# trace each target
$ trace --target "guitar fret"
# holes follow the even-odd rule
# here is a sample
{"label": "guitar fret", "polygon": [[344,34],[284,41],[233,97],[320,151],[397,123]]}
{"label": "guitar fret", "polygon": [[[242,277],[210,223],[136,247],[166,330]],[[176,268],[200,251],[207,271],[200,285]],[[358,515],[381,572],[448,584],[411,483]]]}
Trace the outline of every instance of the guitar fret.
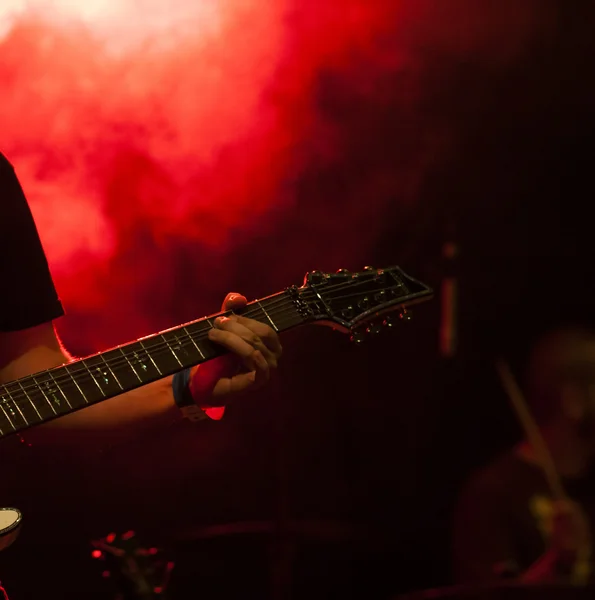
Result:
{"label": "guitar fret", "polygon": [[105,399],[106,395],[103,389],[99,383],[92,370],[87,364],[86,361],[89,359],[82,360],[83,364],[83,365],[90,376],[92,381],[95,385],[101,394]]}
{"label": "guitar fret", "polygon": [[304,318],[295,305],[290,302],[290,297],[285,291],[259,300],[256,303],[261,309],[269,321],[271,321],[276,331],[278,332],[304,323]]}
{"label": "guitar fret", "polygon": [[192,335],[188,331],[186,327],[184,327],[183,330],[187,336],[188,336],[192,343],[196,348],[200,355],[201,355],[202,359],[206,359],[205,355],[201,349],[197,344]]}
{"label": "guitar fret", "polygon": [[[154,362],[150,360],[149,354],[143,347],[140,340],[132,344],[115,349],[107,360],[118,374],[119,379],[123,386],[131,389],[139,387],[139,383],[144,384],[158,379],[162,376]],[[122,357],[126,359],[124,364]]]}
{"label": "guitar fret", "polygon": [[37,419],[34,411],[28,402],[22,402],[23,398],[23,393],[17,381],[4,386],[5,394],[3,398],[3,404],[10,417],[13,424],[17,430],[35,423]]}
{"label": "guitar fret", "polygon": [[154,366],[159,374],[159,375],[163,375],[162,371],[160,370],[158,366],[153,359],[150,353],[145,347],[142,341],[138,341],[144,351],[146,355]]}
{"label": "guitar fret", "polygon": [[89,404],[88,398],[79,384],[77,380],[81,372],[73,363],[64,366],[64,369],[69,378],[68,382],[65,382],[64,386],[68,383],[68,393],[64,395],[64,389],[61,390],[70,408],[74,409],[83,407]]}
{"label": "guitar fret", "polygon": [[264,314],[275,331],[278,332],[279,330],[277,326],[272,319],[269,314],[263,306],[260,301],[255,302],[260,308]]}
{"label": "guitar fret", "polygon": [[89,369],[90,374],[94,382],[100,391],[103,397],[106,397],[106,394],[103,389],[99,383],[99,382],[91,370]]}
{"label": "guitar fret", "polygon": [[222,347],[216,344],[209,339],[207,333],[213,326],[211,319],[206,318],[200,321],[188,324],[185,330],[189,336],[192,342],[192,346],[197,349],[199,356],[194,357],[194,362],[200,362],[211,359],[217,356],[224,354]]}
{"label": "guitar fret", "polygon": [[17,382],[17,383],[27,399],[35,411],[40,420],[42,420],[42,417],[39,411],[24,387],[20,381]]}
{"label": "guitar fret", "polygon": [[0,415],[1,431],[5,434],[10,433],[10,429],[11,427],[14,432],[16,429],[14,425],[10,419],[4,407],[4,401],[2,396],[0,396],[0,408],[2,408]]}
{"label": "guitar fret", "polygon": [[[112,359],[107,360],[102,353],[84,359],[84,364],[95,385],[101,393],[102,397],[97,399],[109,398],[115,395],[119,394],[123,391],[123,387],[111,368],[110,364]],[[113,356],[112,352],[108,353]]]}
{"label": "guitar fret", "polygon": [[193,366],[204,361],[205,359],[205,354],[192,337],[192,335],[185,327],[181,330],[186,334],[179,337],[175,335],[176,344],[175,347],[176,352],[183,362],[185,367]]}
{"label": "guitar fret", "polygon": [[[150,379],[145,380],[141,377],[141,373],[146,376],[146,369],[140,361],[137,353],[126,353],[123,347],[117,347],[112,350],[97,356],[97,359],[101,358],[103,367],[107,368],[113,384],[107,391],[111,394],[116,386],[118,387],[117,393],[124,391],[133,389],[144,383],[150,381]],[[134,362],[145,370],[145,372],[135,369]],[[128,358],[131,354],[135,357],[132,361]]]}
{"label": "guitar fret", "polygon": [[109,364],[105,359],[103,354],[98,355],[100,356],[103,362],[107,367],[107,368],[122,391],[124,389],[117,377],[111,368]]}
{"label": "guitar fret", "polygon": [[82,360],[77,362],[68,364],[64,368],[69,378],[68,385],[68,397],[70,403],[74,409],[82,408],[91,404],[97,400],[105,397],[102,390],[97,384],[87,364]]}
{"label": "guitar fret", "polygon": [[[57,383],[53,375],[51,369],[48,373],[53,383],[64,399],[69,408],[73,408],[72,407],[71,405],[59,384]],[[59,401],[56,401],[58,404],[59,406]]]}
{"label": "guitar fret", "polygon": [[[207,359],[211,359],[217,356],[222,354],[223,352],[220,346],[215,344],[206,336],[204,338],[200,339],[198,343],[200,344]],[[214,328],[215,326],[211,320],[207,318],[205,321],[209,327],[205,328],[205,332],[209,328]]]}
{"label": "guitar fret", "polygon": [[41,392],[43,396],[54,415],[58,415],[50,399],[47,395],[44,389],[44,386],[47,385],[47,381],[45,382],[40,383],[37,378],[36,376],[32,377],[34,383],[37,384],[38,388]]}
{"label": "guitar fret", "polygon": [[[7,434],[8,432],[8,428],[7,430],[6,426],[10,426],[10,422],[4,412],[3,410],[1,413],[0,411],[0,435],[5,435],[5,429]],[[3,403],[2,396],[4,390],[0,385],[0,407],[1,407]]]}
{"label": "guitar fret", "polygon": [[14,431],[18,430],[17,429],[14,424],[12,420],[8,414],[5,409],[5,402],[4,397],[0,402],[0,407],[5,415],[8,422],[10,424]]}
{"label": "guitar fret", "polygon": [[20,414],[25,424],[25,425],[29,425],[28,421],[27,420],[16,401],[12,400],[12,402],[17,409],[19,414]]}
{"label": "guitar fret", "polygon": [[[170,351],[180,366],[182,367],[184,366],[182,362],[181,362],[168,341],[163,334],[160,337],[163,339],[167,347]],[[176,337],[176,342],[177,340],[179,344],[179,342]]]}
{"label": "guitar fret", "polygon": [[151,346],[148,346],[147,350],[154,363],[158,365],[160,373],[164,376],[178,371],[185,366],[182,357],[186,354],[182,344],[176,336],[174,331],[165,331],[151,338],[153,342]]}
{"label": "guitar fret", "polygon": [[128,365],[139,381],[141,383],[143,383],[143,379],[140,376],[136,370],[134,366],[122,348],[118,348],[123,357],[124,356]]}
{"label": "guitar fret", "polygon": [[76,387],[80,393],[86,404],[90,404],[88,399],[84,392],[79,385],[75,377],[68,371],[71,378]]}

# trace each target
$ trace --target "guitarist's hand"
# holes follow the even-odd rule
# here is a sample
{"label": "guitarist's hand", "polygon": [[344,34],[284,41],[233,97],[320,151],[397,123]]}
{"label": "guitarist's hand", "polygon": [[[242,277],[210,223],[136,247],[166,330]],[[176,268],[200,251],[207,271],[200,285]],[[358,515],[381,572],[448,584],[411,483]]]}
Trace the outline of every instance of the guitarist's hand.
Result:
{"label": "guitarist's hand", "polygon": [[[271,370],[276,368],[282,349],[278,336],[272,328],[260,322],[233,314],[230,318],[216,319],[214,328],[209,331],[209,339],[227,349],[230,353],[201,365],[193,370],[190,386],[193,396],[199,406],[206,409],[223,406],[244,393],[259,388],[269,380]],[[247,302],[246,298],[238,294],[228,294],[223,303],[221,310],[226,311],[239,309],[245,306]],[[208,411],[210,417],[217,418],[217,411]]]}

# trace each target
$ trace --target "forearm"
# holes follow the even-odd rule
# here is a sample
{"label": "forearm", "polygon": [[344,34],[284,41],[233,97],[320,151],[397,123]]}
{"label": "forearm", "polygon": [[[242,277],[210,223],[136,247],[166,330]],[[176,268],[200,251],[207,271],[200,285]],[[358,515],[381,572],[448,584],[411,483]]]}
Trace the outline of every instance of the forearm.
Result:
{"label": "forearm", "polygon": [[[27,432],[27,439],[36,442],[66,443],[90,436],[111,442],[134,438],[148,430],[161,428],[181,419],[182,415],[174,400],[172,386],[172,376],[162,379],[49,422]],[[0,370],[0,381],[9,382],[33,373],[59,366],[75,360],[63,346],[51,325],[47,325],[15,335],[13,339],[7,339],[4,348],[11,348],[13,352],[2,363]],[[205,414],[214,419],[220,418],[222,410],[207,409]],[[28,337],[32,339],[34,343],[29,342]]]}
{"label": "forearm", "polygon": [[182,421],[182,416],[173,399],[171,384],[171,376],[115,397],[105,400],[26,431],[24,435],[25,440],[35,446],[41,445],[55,447],[75,448],[81,451],[105,448],[134,440],[168,427],[176,421]]}
{"label": "forearm", "polygon": [[[92,443],[102,446],[132,441],[150,433],[160,431],[183,419],[182,413],[175,403],[172,388],[172,377],[167,377],[115,397],[87,407],[69,415],[54,420],[27,433],[26,440],[36,444],[64,445]],[[209,408],[204,411],[212,419],[221,419],[224,408]]]}
{"label": "forearm", "polygon": [[[89,430],[108,429],[127,429],[134,424],[143,427],[149,426],[153,423],[172,421],[177,414],[171,386],[171,376],[108,400],[55,420],[42,427],[46,429],[52,428]],[[57,367],[75,360],[61,342],[53,327],[49,324],[15,335],[13,340],[6,340],[6,347],[10,347],[15,351],[9,360],[5,360],[0,373],[0,381],[12,381],[30,374]],[[35,340],[32,344],[28,338]],[[24,348],[18,347],[19,342]]]}
{"label": "forearm", "polygon": [[107,430],[115,434],[132,430],[142,430],[163,424],[171,423],[181,418],[181,414],[174,401],[171,384],[172,378],[167,377],[88,407],[66,416],[54,420],[43,427],[65,430],[75,429],[81,432],[89,432]]}

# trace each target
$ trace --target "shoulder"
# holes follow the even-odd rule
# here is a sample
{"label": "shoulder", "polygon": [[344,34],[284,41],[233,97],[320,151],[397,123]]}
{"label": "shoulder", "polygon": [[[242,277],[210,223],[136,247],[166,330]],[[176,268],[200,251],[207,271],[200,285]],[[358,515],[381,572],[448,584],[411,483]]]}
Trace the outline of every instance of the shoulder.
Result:
{"label": "shoulder", "polygon": [[14,171],[13,165],[12,164],[4,154],[0,151],[0,170],[4,171],[5,170]]}
{"label": "shoulder", "polygon": [[1,221],[0,225],[4,225],[3,231],[3,235],[10,235],[11,239],[15,239],[19,232],[13,230],[18,228],[22,225],[29,228],[32,222],[32,218],[29,206],[14,165],[1,151],[0,153],[0,192],[2,199],[0,205]]}
{"label": "shoulder", "polygon": [[[2,152],[0,152],[0,191],[2,194],[3,200],[1,208],[4,210],[8,209],[6,205],[8,200],[11,200],[17,196],[21,197],[21,192],[20,183],[14,166]],[[9,204],[13,204],[11,201]]]}

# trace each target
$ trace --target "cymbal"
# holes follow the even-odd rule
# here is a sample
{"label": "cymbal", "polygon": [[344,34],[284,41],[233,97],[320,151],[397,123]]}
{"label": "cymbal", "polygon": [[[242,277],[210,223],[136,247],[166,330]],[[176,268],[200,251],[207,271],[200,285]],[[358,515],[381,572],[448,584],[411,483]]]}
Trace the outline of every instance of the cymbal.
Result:
{"label": "cymbal", "polygon": [[397,597],[393,600],[531,600],[592,600],[595,596],[595,587],[581,587],[557,584],[510,584],[504,583],[495,585],[471,586],[458,586],[415,592]]}

